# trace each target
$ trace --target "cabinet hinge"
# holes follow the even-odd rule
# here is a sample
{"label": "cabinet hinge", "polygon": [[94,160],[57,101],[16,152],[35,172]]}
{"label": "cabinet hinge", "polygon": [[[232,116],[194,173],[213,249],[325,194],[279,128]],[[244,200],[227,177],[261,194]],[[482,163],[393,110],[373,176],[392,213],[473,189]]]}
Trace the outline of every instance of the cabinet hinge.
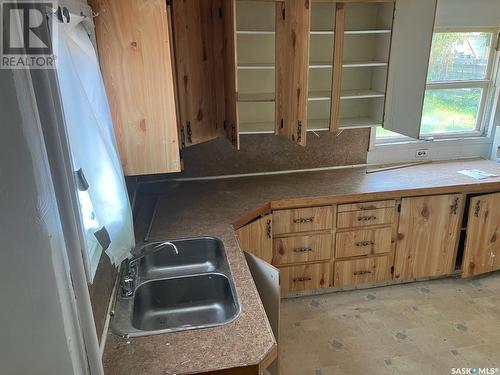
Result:
{"label": "cabinet hinge", "polygon": [[172,5],[172,1],[174,0],[166,0],[166,4],[167,6],[171,6]]}
{"label": "cabinet hinge", "polygon": [[190,143],[192,143],[192,132],[191,125],[190,121],[188,121],[186,126],[187,130],[187,141]]}
{"label": "cabinet hinge", "polygon": [[219,18],[222,19],[223,17],[223,11],[221,6],[219,9]]}
{"label": "cabinet hinge", "polygon": [[284,127],[284,122],[283,118],[281,118],[280,123],[280,128],[283,129]]}
{"label": "cabinet hinge", "polygon": [[283,8],[282,11],[282,19],[285,20],[285,8]]}
{"label": "cabinet hinge", "polygon": [[393,276],[394,274],[394,266],[391,266],[391,270],[390,271]]}
{"label": "cabinet hinge", "polygon": [[224,120],[223,123],[223,129],[226,130],[226,120]]}
{"label": "cabinet hinge", "polygon": [[300,143],[302,139],[302,125],[301,121],[298,121],[297,128],[297,142]]}
{"label": "cabinet hinge", "polygon": [[235,145],[236,147],[236,127],[233,123],[232,125],[231,130],[231,141],[234,147]]}
{"label": "cabinet hinge", "polygon": [[401,212],[401,203],[399,203],[397,208],[397,212]]}
{"label": "cabinet hinge", "polygon": [[479,199],[476,203],[475,207],[474,212],[475,217],[479,217],[479,216],[481,209],[481,202]]}
{"label": "cabinet hinge", "polygon": [[186,146],[185,139],[185,135],[184,126],[182,126],[180,130],[181,142],[181,149],[184,149]]}

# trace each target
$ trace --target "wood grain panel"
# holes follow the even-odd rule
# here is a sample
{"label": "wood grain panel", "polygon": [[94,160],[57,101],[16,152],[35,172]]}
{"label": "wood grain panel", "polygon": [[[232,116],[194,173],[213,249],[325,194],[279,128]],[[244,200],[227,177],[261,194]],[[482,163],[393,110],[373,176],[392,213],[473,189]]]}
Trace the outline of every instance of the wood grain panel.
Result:
{"label": "wood grain panel", "polygon": [[379,256],[362,259],[352,260],[345,260],[335,261],[334,266],[334,286],[337,287],[349,286],[386,281],[391,279],[390,268],[390,256]]}
{"label": "wood grain panel", "polygon": [[345,14],[345,5],[341,3],[336,3],[335,24],[334,47],[332,81],[332,88],[330,112],[330,131],[335,132],[339,130],[340,102],[342,83],[343,56],[344,40]]}
{"label": "wood grain panel", "polygon": [[273,255],[272,224],[271,215],[267,215],[250,223],[241,228],[236,231],[241,249],[250,253],[260,258],[269,263],[272,262]]}
{"label": "wood grain panel", "polygon": [[358,211],[361,210],[372,210],[380,208],[395,207],[396,201],[394,200],[389,200],[385,201],[364,202],[345,204],[338,205],[338,212]]}
{"label": "wood grain panel", "polygon": [[335,258],[340,258],[362,256],[379,254],[392,252],[392,227],[386,227],[377,229],[342,232],[336,234],[336,243]]}
{"label": "wood grain panel", "polygon": [[279,210],[273,212],[273,231],[274,235],[289,233],[307,232],[321,230],[327,230],[332,228],[332,206],[324,206],[322,207],[312,207],[288,210]]}
{"label": "wood grain panel", "polygon": [[462,276],[468,277],[494,271],[500,269],[500,193],[471,197],[468,217],[467,234],[462,271]]}
{"label": "wood grain panel", "polygon": [[180,163],[174,83],[170,45],[170,34],[166,2],[161,0],[136,1],[132,0],[95,0],[93,9],[100,15],[94,19],[96,26],[96,34],[101,68],[112,115],[114,129],[123,169],[125,175],[133,175],[180,172]]}
{"label": "wood grain panel", "polygon": [[276,102],[281,104],[276,106],[277,118],[277,134],[301,145],[306,145],[308,90],[309,60],[310,4],[310,0],[287,0],[284,4],[285,8],[280,15],[285,16],[284,25],[281,25],[282,21],[277,20],[276,29],[276,48],[281,50],[276,56],[276,77],[277,81]]}
{"label": "wood grain panel", "polygon": [[224,65],[220,63],[223,51],[223,34],[222,21],[219,17],[218,4],[220,0],[214,1],[206,0],[173,1],[173,15],[176,65],[177,69],[177,82],[180,112],[181,126],[184,130],[186,146],[197,144],[215,138],[223,133],[224,109],[219,101],[224,98],[224,91],[221,87],[224,83]]}
{"label": "wood grain panel", "polygon": [[324,288],[329,286],[331,263],[318,263],[314,264],[310,264],[298,266],[285,267],[281,267],[280,270],[281,292],[283,293],[301,291]]}
{"label": "wood grain panel", "polygon": [[453,194],[423,197],[407,198],[402,199],[396,250],[394,278],[405,280],[423,277],[430,277],[451,274],[454,269],[464,200],[461,194]]}
{"label": "wood grain panel", "polygon": [[356,211],[344,212],[339,212],[337,216],[337,228],[352,228],[386,224],[390,224],[394,222],[396,213],[395,208],[380,208],[380,209]]}
{"label": "wood grain panel", "polygon": [[331,259],[332,249],[332,234],[324,234],[322,235],[318,235],[298,236],[274,239],[273,242],[273,253],[272,264],[276,265],[280,265],[296,263],[314,262]]}
{"label": "wood grain panel", "polygon": [[224,81],[225,89],[225,119],[224,128],[226,136],[238,151],[240,147],[239,130],[239,119],[237,107],[238,88],[237,71],[236,27],[236,9],[235,0],[224,0],[222,13],[223,17],[224,41],[224,60],[225,77]]}

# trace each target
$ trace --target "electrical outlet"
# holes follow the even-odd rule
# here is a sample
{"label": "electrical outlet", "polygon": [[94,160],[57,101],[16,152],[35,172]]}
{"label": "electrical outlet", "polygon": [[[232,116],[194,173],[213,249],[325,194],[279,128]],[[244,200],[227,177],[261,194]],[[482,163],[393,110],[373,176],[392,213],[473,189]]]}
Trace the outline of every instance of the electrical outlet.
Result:
{"label": "electrical outlet", "polygon": [[415,158],[420,159],[424,159],[429,157],[429,150],[427,149],[417,149],[415,153]]}

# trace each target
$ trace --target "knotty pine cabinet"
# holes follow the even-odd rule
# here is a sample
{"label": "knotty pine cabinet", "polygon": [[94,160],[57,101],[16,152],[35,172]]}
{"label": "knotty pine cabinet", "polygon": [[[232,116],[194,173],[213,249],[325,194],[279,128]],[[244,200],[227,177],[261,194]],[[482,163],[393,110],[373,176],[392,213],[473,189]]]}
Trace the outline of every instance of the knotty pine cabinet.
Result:
{"label": "knotty pine cabinet", "polygon": [[[281,293],[292,293],[331,287],[346,288],[364,285],[442,277],[455,274],[460,267],[464,277],[500,270],[500,193],[469,196],[465,193],[450,194],[395,198],[381,201],[366,201],[307,207],[274,210],[242,227],[237,232],[241,247],[277,267],[281,273]],[[460,234],[463,230],[467,232],[466,242],[460,241]]]}
{"label": "knotty pine cabinet", "polygon": [[498,270],[500,270],[500,193],[475,196],[470,199],[470,206],[468,214],[467,233],[462,271],[464,277],[474,276]]}
{"label": "knotty pine cabinet", "polygon": [[172,45],[170,23],[166,2],[162,0],[137,1],[133,0],[91,0],[90,5],[99,16],[94,18],[100,63],[113,121],[114,130],[123,170],[125,175],[135,175],[176,172],[181,170],[177,124],[177,112],[174,87],[174,63],[171,51]]}

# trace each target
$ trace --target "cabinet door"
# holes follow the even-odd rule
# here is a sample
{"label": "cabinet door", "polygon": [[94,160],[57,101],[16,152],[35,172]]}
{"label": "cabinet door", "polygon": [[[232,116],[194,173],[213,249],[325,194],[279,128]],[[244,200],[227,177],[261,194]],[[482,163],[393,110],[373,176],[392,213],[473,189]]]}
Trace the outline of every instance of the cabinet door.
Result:
{"label": "cabinet door", "polygon": [[500,269],[500,193],[471,197],[468,217],[467,236],[464,254],[464,258],[462,270],[462,276],[467,277],[494,271]]}
{"label": "cabinet door", "polygon": [[388,130],[418,139],[420,135],[420,129],[429,60],[433,34],[435,13],[437,0],[397,0],[395,10],[387,84],[386,101],[383,127]]}
{"label": "cabinet door", "polygon": [[394,279],[409,279],[445,275],[452,273],[454,269],[463,207],[463,197],[459,194],[409,198],[402,199],[397,242],[394,275]]}
{"label": "cabinet door", "polygon": [[100,15],[94,19],[96,26],[96,34],[101,68],[112,115],[115,133],[122,164],[125,175],[133,175],[180,172],[180,161],[175,97],[174,92],[174,77],[170,45],[170,32],[166,2],[162,0],[150,0],[146,2],[131,0],[95,0],[91,2],[94,11]]}
{"label": "cabinet door", "polygon": [[215,12],[212,8],[218,1],[197,0],[173,1],[172,9],[173,29],[175,45],[175,59],[176,65],[180,124],[183,146],[189,146],[212,139],[224,133],[223,125],[224,117],[221,113],[224,109],[219,100],[224,98],[224,91],[219,85],[224,83],[224,71],[219,68],[224,66],[215,61],[220,58],[221,51],[216,51],[217,42],[222,41],[222,21],[219,17],[219,11]]}
{"label": "cabinet door", "polygon": [[277,3],[276,10],[276,23],[275,27],[276,39],[276,125],[276,134],[285,137],[294,142],[304,146],[306,143],[309,61],[310,4],[310,0],[288,0],[282,3]]}
{"label": "cabinet door", "polygon": [[237,230],[238,239],[242,250],[246,251],[260,258],[269,263],[272,262],[273,249],[272,234],[272,221],[271,219],[272,215],[267,215],[252,222]]}

